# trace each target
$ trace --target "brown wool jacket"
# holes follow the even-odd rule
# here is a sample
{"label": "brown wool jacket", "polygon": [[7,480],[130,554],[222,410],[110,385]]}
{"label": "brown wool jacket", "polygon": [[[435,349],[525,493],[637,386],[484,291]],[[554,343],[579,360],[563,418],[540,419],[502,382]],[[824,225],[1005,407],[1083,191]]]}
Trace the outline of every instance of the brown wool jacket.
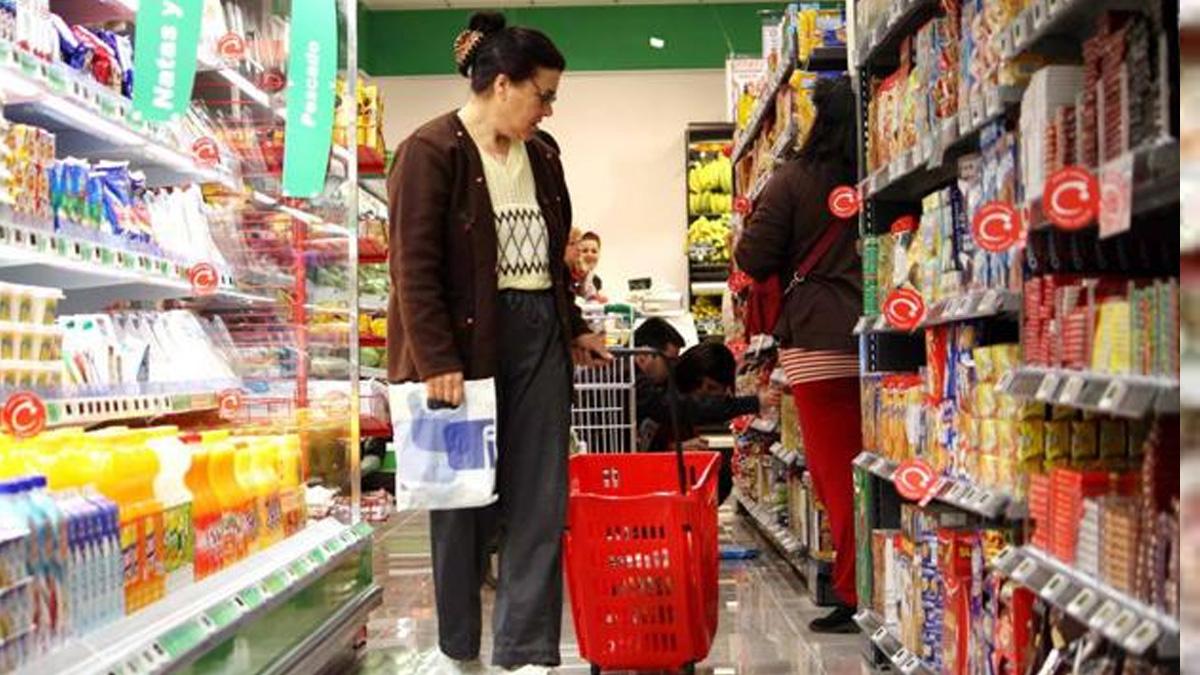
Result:
{"label": "brown wool jacket", "polygon": [[739,268],[760,282],[779,274],[782,288],[786,288],[806,254],[819,241],[826,227],[841,227],[844,231],[813,269],[804,283],[799,284],[784,298],[781,316],[774,332],[784,347],[823,350],[857,351],[857,342],[852,333],[854,326],[862,312],[862,262],[856,247],[857,230],[855,222],[836,219],[827,208],[828,194],[843,181],[823,167],[811,165],[801,160],[791,160],[780,167],[769,180],[750,217],[734,253]]}
{"label": "brown wool jacket", "polygon": [[[388,377],[393,382],[422,381],[434,376],[462,370],[467,379],[489,378],[496,374],[498,337],[497,240],[493,210],[478,149],[453,111],[424,125],[398,146],[387,182],[390,221],[389,264],[391,282],[388,310]],[[569,198],[558,153],[541,139],[527,142],[528,153],[549,235],[551,274],[566,350],[572,338],[588,330],[569,294],[569,274],[563,258],[570,226]]]}

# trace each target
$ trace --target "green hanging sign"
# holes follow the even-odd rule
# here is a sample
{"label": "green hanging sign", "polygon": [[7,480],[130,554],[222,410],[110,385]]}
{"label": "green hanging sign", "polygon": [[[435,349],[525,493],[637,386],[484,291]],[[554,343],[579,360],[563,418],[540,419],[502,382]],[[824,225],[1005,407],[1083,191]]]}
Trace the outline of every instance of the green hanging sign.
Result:
{"label": "green hanging sign", "polygon": [[133,113],[135,117],[150,121],[167,121],[179,118],[186,111],[191,99],[197,64],[197,55],[203,6],[203,0],[141,0],[136,16],[136,37],[134,49],[134,64]]}
{"label": "green hanging sign", "polygon": [[338,63],[337,17],[334,0],[294,0],[289,35],[288,80],[286,102],[285,150],[283,168],[283,191],[288,197],[309,198],[319,195],[324,188],[332,140],[335,99],[335,80]]}

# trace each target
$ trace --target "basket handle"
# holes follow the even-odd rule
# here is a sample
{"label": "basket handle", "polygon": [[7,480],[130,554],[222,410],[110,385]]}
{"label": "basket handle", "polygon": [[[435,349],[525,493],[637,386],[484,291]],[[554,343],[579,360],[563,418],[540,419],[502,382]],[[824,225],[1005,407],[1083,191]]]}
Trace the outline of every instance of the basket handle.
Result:
{"label": "basket handle", "polygon": [[675,367],[662,350],[652,348],[640,347],[629,348],[621,347],[611,347],[608,352],[614,356],[626,356],[647,355],[658,356],[667,360],[667,400],[674,450],[680,494],[686,496],[689,490],[686,467],[684,459],[682,439],[680,437],[680,429],[678,411],[679,392],[675,382]]}

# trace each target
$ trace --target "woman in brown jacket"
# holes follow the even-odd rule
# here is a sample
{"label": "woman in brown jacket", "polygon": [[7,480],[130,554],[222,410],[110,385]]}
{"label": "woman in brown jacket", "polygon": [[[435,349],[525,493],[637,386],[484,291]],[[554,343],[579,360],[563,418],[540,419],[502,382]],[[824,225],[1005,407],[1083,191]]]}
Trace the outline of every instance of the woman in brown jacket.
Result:
{"label": "woman in brown jacket", "polygon": [[388,367],[391,381],[425,381],[429,398],[455,407],[463,401],[464,379],[495,378],[498,407],[498,503],[492,508],[431,511],[431,538],[442,671],[470,670],[480,654],[483,554],[498,524],[504,531],[494,615],[493,664],[536,672],[558,664],[562,604],[561,535],[565,524],[572,362],[584,365],[609,358],[602,337],[589,332],[570,297],[564,255],[570,225],[568,197],[557,151],[536,136],[538,122],[551,115],[565,59],[548,37],[533,29],[506,26],[503,15],[477,12],[455,42],[457,69],[471,81],[471,97],[462,108],[426,123],[399,146],[388,181],[391,232]]}
{"label": "woman in brown jacket", "polygon": [[[857,252],[855,223],[835,217],[827,208],[828,195],[836,186],[854,184],[856,177],[854,100],[847,77],[820,80],[813,95],[818,116],[799,156],[780,167],[768,182],[734,253],[739,267],[760,282],[778,274],[785,291],[781,315],[773,333],[781,340],[780,362],[787,375],[797,409],[809,468],[817,493],[829,515],[835,550],[834,587],[841,603],[831,614],[810,623],[813,632],[856,632],[853,616],[856,610],[855,551],[852,462],[861,450],[861,431],[858,358],[853,328],[862,310],[861,260]],[[819,252],[810,272],[800,278],[797,270],[814,249]]]}

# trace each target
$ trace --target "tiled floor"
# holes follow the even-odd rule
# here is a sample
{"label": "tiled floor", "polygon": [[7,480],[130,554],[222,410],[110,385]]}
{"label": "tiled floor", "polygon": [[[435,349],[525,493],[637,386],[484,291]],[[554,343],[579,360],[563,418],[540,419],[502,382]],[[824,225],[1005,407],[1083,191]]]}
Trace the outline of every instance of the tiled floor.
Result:
{"label": "tiled floor", "polygon": [[[723,562],[720,578],[721,611],[718,634],[708,659],[697,670],[712,675],[808,674],[862,675],[865,669],[859,636],[814,636],[806,630],[807,622],[825,612],[815,607],[784,562],[775,557],[766,544],[758,540],[752,526],[730,512],[722,512],[722,541],[760,548],[763,554],[755,561]],[[384,589],[383,606],[373,614],[369,624],[368,650],[358,670],[359,675],[416,673],[416,655],[436,648],[436,627],[426,519],[420,516],[397,516],[376,535],[375,574]],[[566,674],[588,673],[588,665],[580,659],[574,641],[569,610],[564,610],[563,666],[555,672]],[[488,659],[490,606],[484,606],[484,662]]]}

